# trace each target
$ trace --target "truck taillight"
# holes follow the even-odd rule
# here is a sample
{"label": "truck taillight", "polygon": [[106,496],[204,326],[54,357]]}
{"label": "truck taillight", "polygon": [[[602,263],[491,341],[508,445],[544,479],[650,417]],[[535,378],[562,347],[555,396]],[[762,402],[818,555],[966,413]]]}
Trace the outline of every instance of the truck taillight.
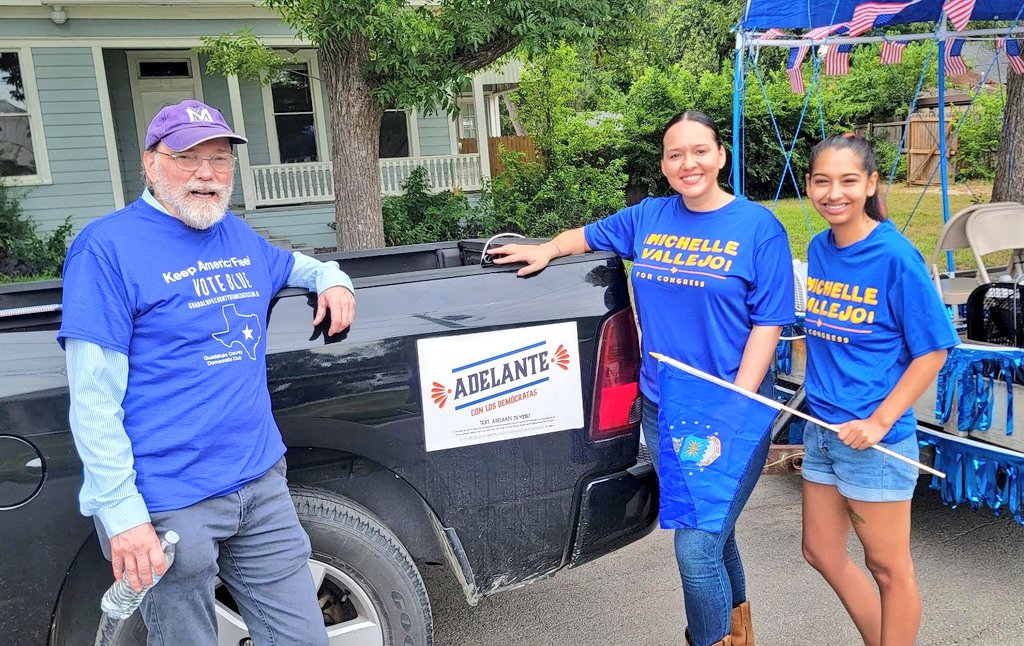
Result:
{"label": "truck taillight", "polygon": [[639,387],[640,353],[636,327],[632,309],[628,308],[611,315],[604,321],[599,333],[593,403],[590,430],[590,440],[604,440],[632,432],[640,420]]}

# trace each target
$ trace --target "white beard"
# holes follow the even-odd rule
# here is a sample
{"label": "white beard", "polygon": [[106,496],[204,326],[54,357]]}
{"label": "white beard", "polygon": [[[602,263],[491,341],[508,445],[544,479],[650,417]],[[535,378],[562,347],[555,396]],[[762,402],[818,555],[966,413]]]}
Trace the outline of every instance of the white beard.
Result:
{"label": "white beard", "polygon": [[[191,228],[203,231],[214,226],[226,216],[233,188],[232,184],[224,184],[217,182],[207,182],[193,179],[175,189],[166,179],[158,166],[154,168],[154,177],[152,191],[157,198],[167,204],[178,219]],[[202,199],[191,196],[192,191],[212,192],[216,195],[216,199]]]}

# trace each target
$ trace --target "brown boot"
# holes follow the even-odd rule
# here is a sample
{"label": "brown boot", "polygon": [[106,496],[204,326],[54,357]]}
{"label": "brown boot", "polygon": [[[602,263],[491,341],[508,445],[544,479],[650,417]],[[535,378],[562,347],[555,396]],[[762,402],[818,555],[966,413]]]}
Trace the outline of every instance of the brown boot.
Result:
{"label": "brown boot", "polygon": [[732,641],[732,646],[755,646],[751,612],[749,602],[744,602],[732,609],[730,634]]}

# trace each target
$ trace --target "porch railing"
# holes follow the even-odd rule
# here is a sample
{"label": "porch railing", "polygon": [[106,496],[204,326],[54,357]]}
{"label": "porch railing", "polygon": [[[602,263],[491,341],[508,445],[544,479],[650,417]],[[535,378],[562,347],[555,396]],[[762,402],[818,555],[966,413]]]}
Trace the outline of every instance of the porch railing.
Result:
{"label": "porch railing", "polygon": [[402,194],[401,185],[417,167],[425,167],[432,187],[437,191],[459,188],[464,191],[474,191],[482,188],[481,173],[481,162],[479,153],[462,155],[429,156],[414,158],[392,158],[380,160],[381,192],[385,195],[393,195]]}
{"label": "porch railing", "polygon": [[282,205],[315,202],[328,202],[334,199],[332,172],[332,164],[328,162],[285,164],[252,166],[256,206]]}
{"label": "porch railing", "polygon": [[[255,195],[255,206],[285,205],[306,203],[329,202],[334,200],[332,165],[329,161],[308,163],[251,166]],[[401,186],[415,168],[422,166],[426,169],[432,186],[437,191],[458,188],[465,191],[479,190],[482,186],[480,154],[431,156],[413,158],[397,158],[381,159],[379,163],[381,191],[385,195],[396,195],[401,193]]]}

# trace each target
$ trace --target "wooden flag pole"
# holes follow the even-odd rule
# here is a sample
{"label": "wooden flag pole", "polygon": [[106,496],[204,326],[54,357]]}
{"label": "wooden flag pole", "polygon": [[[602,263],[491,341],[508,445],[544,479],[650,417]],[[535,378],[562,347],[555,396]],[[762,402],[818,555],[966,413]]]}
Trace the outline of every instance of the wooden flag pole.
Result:
{"label": "wooden flag pole", "polygon": [[[662,354],[655,352],[649,352],[653,357],[688,373],[744,395],[780,411],[786,412],[811,422],[823,428],[839,433],[839,428],[800,411],[763,396],[757,393],[748,391],[733,384]],[[876,444],[869,447],[941,478],[945,478],[946,474],[933,468],[910,459],[882,446]]]}

